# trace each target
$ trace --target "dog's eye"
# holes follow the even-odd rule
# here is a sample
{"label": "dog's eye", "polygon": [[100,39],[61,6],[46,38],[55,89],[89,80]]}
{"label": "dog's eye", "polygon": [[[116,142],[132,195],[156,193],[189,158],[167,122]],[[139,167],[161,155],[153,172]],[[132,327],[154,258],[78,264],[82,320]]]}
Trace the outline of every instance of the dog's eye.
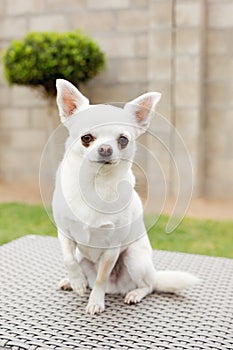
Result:
{"label": "dog's eye", "polygon": [[87,147],[88,147],[91,142],[95,140],[93,139],[95,139],[93,135],[89,134],[87,134],[83,136],[82,135],[81,140],[83,145]]}
{"label": "dog's eye", "polygon": [[129,141],[127,137],[122,135],[121,135],[118,140],[118,144],[119,144],[121,148],[125,148],[127,145]]}

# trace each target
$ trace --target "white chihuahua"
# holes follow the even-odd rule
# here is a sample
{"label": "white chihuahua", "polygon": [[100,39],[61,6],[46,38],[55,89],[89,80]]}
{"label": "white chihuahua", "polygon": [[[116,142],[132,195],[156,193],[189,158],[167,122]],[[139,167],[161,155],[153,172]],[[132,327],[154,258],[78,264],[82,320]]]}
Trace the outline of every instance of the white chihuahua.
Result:
{"label": "white chihuahua", "polygon": [[131,169],[136,149],[136,138],[146,130],[148,126],[151,112],[160,99],[161,95],[155,92],[147,93],[126,104],[123,109],[108,105],[89,105],[88,99],[81,94],[76,87],[67,81],[58,78],[57,83],[57,102],[60,116],[69,132],[64,157],[58,169],[56,177],[56,184],[53,199],[53,213],[57,228],[68,276],[61,284],[61,289],[71,289],[82,297],[88,286],[92,289],[87,307],[86,312],[93,315],[102,312],[105,307],[105,293],[120,293],[125,295],[125,303],[138,303],[147,295],[155,290],[166,292],[172,292],[189,287],[198,282],[198,278],[186,272],[174,271],[155,271],[152,260],[152,250],[143,221],[143,210],[140,198],[134,189],[135,179]]}

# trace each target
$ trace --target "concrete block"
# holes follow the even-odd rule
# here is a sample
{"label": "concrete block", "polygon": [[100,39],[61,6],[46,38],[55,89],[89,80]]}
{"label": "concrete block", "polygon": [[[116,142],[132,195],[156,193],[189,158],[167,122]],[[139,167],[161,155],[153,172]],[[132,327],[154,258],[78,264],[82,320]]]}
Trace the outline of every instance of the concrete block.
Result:
{"label": "concrete block", "polygon": [[111,0],[113,1],[105,0],[101,0],[97,1],[93,0],[87,0],[87,4],[88,8],[93,9],[102,9],[106,8],[111,9],[120,9],[129,8],[130,6],[130,0]]}
{"label": "concrete block", "polygon": [[223,194],[225,191],[225,186],[214,179],[209,179],[211,178],[207,177],[205,179],[205,197],[209,198],[210,199],[216,199],[216,195],[217,197],[218,198],[222,198]]}
{"label": "concrete block", "polygon": [[232,158],[230,159],[226,159],[225,162],[224,166],[225,170],[225,178],[224,178],[226,186],[226,193],[224,193],[225,196],[230,199],[231,198],[232,200],[233,194],[233,180],[232,176],[233,170],[233,162]]}
{"label": "concrete block", "polygon": [[30,127],[33,129],[40,129],[45,131],[47,135],[48,139],[49,138],[51,134],[57,127],[60,123],[60,119],[57,106],[55,106],[55,102],[53,106],[49,104],[46,108],[46,106],[34,108],[30,109]]}
{"label": "concrete block", "polygon": [[226,137],[226,151],[225,155],[227,159],[231,159],[232,161],[233,140],[232,134],[233,126],[233,111],[232,109],[228,109],[230,110],[224,111],[224,120],[226,125],[225,129]]}
{"label": "concrete block", "polygon": [[175,69],[176,81],[198,81],[200,78],[200,60],[199,56],[181,55],[177,55],[175,61]]}
{"label": "concrete block", "polygon": [[[170,158],[168,150],[159,142],[154,142],[149,144],[147,154],[145,151],[145,156],[147,159],[147,166],[144,168],[148,185],[149,185],[149,191],[148,196],[154,198],[160,193],[160,199],[169,190],[170,174]],[[160,205],[162,204],[160,201]]]}
{"label": "concrete block", "polygon": [[[207,166],[206,186],[208,195],[210,195],[213,197],[227,197],[229,191],[232,192],[228,182],[229,181],[228,174],[232,175],[233,174],[229,171],[232,170],[229,166],[229,161],[215,157],[211,157],[208,161]],[[232,184],[232,179],[231,181],[231,186]],[[232,193],[230,193],[231,197]]]}
{"label": "concrete block", "polygon": [[108,37],[99,35],[100,36],[96,36],[98,43],[103,51],[104,51],[109,58],[122,58],[133,57],[137,54],[138,48],[136,44],[135,43],[135,39],[133,35],[124,35],[120,34],[120,35],[116,33],[113,37],[112,35]]}
{"label": "concrete block", "polygon": [[175,122],[177,130],[182,134],[180,135],[185,135],[188,137],[193,136],[191,137],[197,138],[198,137],[199,129],[199,112],[198,108],[176,108],[175,115],[176,113],[176,120]]}
{"label": "concrete block", "polygon": [[142,83],[121,83],[113,85],[111,83],[110,85],[94,86],[90,84],[86,84],[85,89],[83,89],[83,93],[91,99],[92,103],[111,103],[118,102],[125,103],[135,98],[147,90],[146,84]]}
{"label": "concrete block", "polygon": [[233,98],[232,100],[233,92],[233,84],[231,81],[230,83],[227,87],[228,92],[227,95],[227,104],[232,110],[233,104]]}
{"label": "concrete block", "polygon": [[233,58],[231,57],[224,56],[220,55],[213,56],[209,57],[208,64],[208,79],[211,80],[232,80],[233,72]]}
{"label": "concrete block", "polygon": [[163,116],[157,112],[158,108],[157,106],[155,110],[152,114],[151,123],[150,121],[149,133],[151,130],[152,135],[158,135],[162,137],[164,139],[170,139],[171,134],[172,130],[171,131],[172,126],[170,120],[164,116]]}
{"label": "concrete block", "polygon": [[232,1],[219,1],[217,2],[210,2],[208,5],[208,26],[212,28],[212,27],[219,28],[232,28],[232,21],[233,5]]}
{"label": "concrete block", "polygon": [[[227,117],[225,116],[226,112],[226,110],[222,108],[210,107],[207,110],[207,131],[214,132],[214,131],[219,133],[224,134],[224,138],[226,136],[226,132],[229,130],[226,130],[227,121]],[[211,141],[213,141],[214,143],[214,141],[213,137]]]}
{"label": "concrete block", "polygon": [[9,183],[14,183],[16,180],[19,184],[20,182],[22,185],[22,187],[24,183],[28,185],[30,182],[34,187],[36,182],[37,184],[39,180],[38,176],[38,172],[30,170],[31,169],[25,170],[26,169],[22,170],[21,168],[21,171],[4,171],[0,170],[0,179],[5,182],[5,181]]}
{"label": "concrete block", "polygon": [[148,10],[146,9],[131,9],[129,10],[121,11],[117,13],[117,30],[122,31],[132,31],[139,32],[144,30],[148,30],[149,16]]}
{"label": "concrete block", "polygon": [[200,50],[200,36],[199,29],[181,28],[183,29],[177,29],[176,36],[176,46],[177,54],[199,54]]}
{"label": "concrete block", "polygon": [[221,131],[211,129],[207,129],[205,134],[206,138],[206,147],[208,156],[223,158],[225,157],[226,151],[226,147],[227,143],[226,141],[226,137],[225,133],[219,132]]}
{"label": "concrete block", "polygon": [[42,107],[40,108],[32,108],[30,111],[30,126],[34,129],[38,129],[47,130],[48,126],[48,118],[49,118],[48,114],[48,110],[46,107]]}
{"label": "concrete block", "polygon": [[126,59],[124,60],[119,62],[118,66],[118,70],[117,74],[119,83],[120,82],[146,82],[147,80],[147,60],[145,59],[136,59],[132,60],[130,59]]}
{"label": "concrete block", "polygon": [[0,39],[7,39],[18,38],[26,34],[27,30],[27,22],[25,18],[14,18],[16,19],[8,18],[1,18],[0,21]]}
{"label": "concrete block", "polygon": [[15,107],[30,107],[43,106],[47,106],[47,101],[44,97],[39,94],[39,92],[28,87],[20,86],[15,86],[17,85],[13,86],[10,92],[11,92],[10,101],[11,101],[11,105]]}
{"label": "concrete block", "polygon": [[0,14],[6,13],[5,12],[5,1],[4,0],[0,0]]}
{"label": "concrete block", "polygon": [[[147,166],[151,171],[151,178],[155,177],[154,169],[156,166],[160,168],[160,170],[162,173],[160,176],[164,177],[165,174],[169,174],[170,156],[169,151],[170,150],[166,148],[166,140],[164,144],[164,138],[162,134],[157,133],[155,136],[149,135],[148,139],[147,148],[144,155],[144,158],[147,158],[148,163]],[[170,135],[167,136],[170,137]],[[150,128],[149,131],[150,133]],[[169,140],[168,143],[169,145]]]}
{"label": "concrete block", "polygon": [[[191,134],[193,135],[189,135],[182,131],[177,128],[181,136],[183,142],[177,141],[175,147],[177,156],[184,155],[184,152],[187,156],[187,150],[188,150],[189,155],[196,155],[196,153],[199,141],[197,135]],[[184,158],[187,165],[188,167],[189,162],[187,157],[182,157]],[[196,156],[193,156],[194,160]],[[193,166],[195,165],[193,164],[192,164]]]}
{"label": "concrete block", "polygon": [[9,147],[13,150],[21,150],[42,151],[46,141],[47,141],[47,136],[45,131],[43,130],[23,129],[25,130],[13,130],[10,132],[6,132],[5,130],[6,136],[7,138],[8,136],[9,143]]}
{"label": "concrete block", "polygon": [[160,57],[168,55],[171,55],[172,50],[171,41],[171,35],[172,35],[170,30],[155,30],[151,33],[150,38],[150,40],[149,45],[150,45],[149,49],[152,56],[153,57],[159,56]]}
{"label": "concrete block", "polygon": [[[197,169],[197,157],[198,153],[199,137],[198,133],[195,132],[197,128],[197,125],[194,125],[194,131],[190,131],[190,128],[186,127],[186,125],[183,125],[176,120],[176,129],[181,137],[177,137],[179,136],[174,137],[174,141],[175,159],[177,159],[177,166],[179,165],[181,169],[182,174],[183,173],[183,169],[190,169],[190,157],[191,159],[191,166],[195,172]],[[190,172],[187,176],[191,176]],[[183,178],[183,181],[185,181],[185,178]]]}
{"label": "concrete block", "polygon": [[171,58],[169,57],[155,57],[150,60],[149,75],[150,80],[158,79],[159,80],[167,79],[170,80],[171,78],[171,63],[172,65]]}
{"label": "concrete block", "polygon": [[156,91],[161,93],[162,95],[161,99],[157,107],[157,111],[169,120],[171,119],[171,85],[170,81],[153,79],[148,85],[148,91]]}
{"label": "concrete block", "polygon": [[151,24],[152,28],[163,27],[171,27],[172,25],[172,2],[173,1],[169,0],[155,2],[151,2],[150,11],[150,16]]}
{"label": "concrete block", "polygon": [[201,1],[203,0],[188,1],[182,0],[178,0],[176,4],[175,12],[176,20],[176,25],[179,26],[185,26],[189,27],[196,26],[194,27],[200,26],[202,13],[201,12]]}
{"label": "concrete block", "polygon": [[0,110],[0,125],[2,129],[15,129],[20,128],[20,129],[24,128],[28,128],[29,124],[29,110],[25,108],[15,108],[7,107],[9,108],[4,108]]}
{"label": "concrete block", "polygon": [[[31,166],[29,152],[18,152],[14,150],[7,149],[2,152],[1,151],[0,156],[1,170],[5,172],[19,171],[19,172],[26,168],[31,168]],[[17,177],[16,175],[15,180]]]}
{"label": "concrete block", "polygon": [[74,30],[78,28],[80,28],[84,31],[93,33],[98,32],[107,32],[113,30],[115,27],[115,22],[114,13],[111,11],[98,11],[93,12],[89,12],[76,15],[72,16],[71,19],[71,25]]}
{"label": "concrete block", "polygon": [[66,12],[68,13],[73,11],[82,10],[86,5],[86,1],[84,0],[65,0],[67,1],[61,0],[48,0],[47,3],[47,7],[50,12],[56,11],[57,12],[62,12],[62,13]]}
{"label": "concrete block", "polygon": [[220,182],[224,183],[224,181],[226,178],[226,172],[228,168],[227,165],[228,161],[227,161],[224,159],[219,158],[215,157],[217,158],[212,158],[208,163],[207,177],[209,175],[210,175],[212,179],[218,180]]}
{"label": "concrete block", "polygon": [[6,147],[9,147],[10,141],[10,137],[11,133],[8,129],[7,131],[2,129],[0,129],[0,142],[1,148],[0,153],[2,150],[3,152]]}
{"label": "concrete block", "polygon": [[0,85],[0,107],[4,107],[5,106],[7,107],[10,103],[10,89],[4,86],[2,88]]}
{"label": "concrete block", "polygon": [[[4,39],[0,40],[0,54],[8,47],[11,41],[11,39]],[[2,66],[1,62],[0,61],[0,66]],[[6,82],[6,80],[3,81]]]}
{"label": "concrete block", "polygon": [[136,9],[136,7],[143,8],[148,7],[149,3],[149,0],[135,0],[133,1],[133,5]]}
{"label": "concrete block", "polygon": [[207,33],[207,49],[209,56],[210,54],[225,55],[231,55],[232,53],[232,34],[231,30],[215,29],[209,29]]}
{"label": "concrete block", "polygon": [[233,149],[233,140],[232,136],[233,124],[233,110],[224,108],[209,108],[207,112],[207,120],[208,122],[206,132],[207,136],[206,139],[208,154],[226,159],[233,159],[232,151]]}
{"label": "concrete block", "polygon": [[224,82],[209,82],[211,83],[207,84],[206,89],[208,105],[212,107],[215,106],[225,106],[226,102],[227,104],[228,92],[229,86]]}
{"label": "concrete block", "polygon": [[39,172],[40,164],[42,153],[41,151],[32,151],[34,152],[30,152],[29,156],[30,160],[30,165],[31,169],[37,172],[37,173]]}
{"label": "concrete block", "polygon": [[7,0],[6,3],[6,14],[9,15],[20,15],[39,13],[45,10],[46,2],[46,0],[16,0],[18,1],[11,0]]}
{"label": "concrete block", "polygon": [[148,55],[148,34],[140,33],[138,33],[135,37],[135,56],[138,57],[147,57]]}
{"label": "concrete block", "polygon": [[232,108],[226,109],[228,108],[219,108],[209,107],[207,110],[207,118],[208,124],[207,126],[208,130],[213,131],[215,130],[219,132],[224,134],[224,136],[228,136],[228,133],[230,137],[230,135],[233,131],[233,110]]}
{"label": "concrete block", "polygon": [[[4,71],[3,66],[4,65],[0,64],[0,85],[4,85],[6,82],[6,80],[4,76]],[[0,56],[1,54],[1,49],[0,51]]]}
{"label": "concrete block", "polygon": [[119,63],[117,59],[111,59],[109,58],[106,63],[106,65],[105,70],[97,75],[96,77],[92,79],[92,84],[96,85],[111,84],[115,84],[118,78],[118,63]]}
{"label": "concrete block", "polygon": [[229,131],[230,133],[233,129],[233,111],[232,107],[230,108],[225,110],[224,113],[224,123],[226,123],[228,133]]}
{"label": "concrete block", "polygon": [[176,107],[193,107],[197,108],[198,107],[200,102],[199,100],[200,92],[199,87],[199,83],[197,82],[178,82],[176,83],[175,92],[175,101]]}
{"label": "concrete block", "polygon": [[56,31],[60,32],[68,30],[68,24],[66,20],[65,16],[59,14],[57,15],[44,15],[34,16],[29,18],[29,30],[32,31]]}
{"label": "concrete block", "polygon": [[187,161],[187,157],[178,154],[176,158],[176,163],[179,170],[178,174],[175,173],[176,169],[172,170],[172,176],[174,173],[173,180],[173,184],[174,194],[178,195],[181,191],[180,192],[180,188],[182,188],[182,194],[180,194],[184,204],[180,204],[180,216],[185,214],[184,210],[189,204],[189,199],[186,194],[191,192],[192,197],[198,196],[199,186],[197,175],[198,172],[197,167],[197,155],[190,153],[191,167],[190,166],[190,162]]}

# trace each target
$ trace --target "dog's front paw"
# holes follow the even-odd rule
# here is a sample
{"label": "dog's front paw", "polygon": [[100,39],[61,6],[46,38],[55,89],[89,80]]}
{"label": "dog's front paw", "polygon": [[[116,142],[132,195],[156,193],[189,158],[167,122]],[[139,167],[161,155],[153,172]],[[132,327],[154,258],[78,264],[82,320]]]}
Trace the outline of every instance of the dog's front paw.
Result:
{"label": "dog's front paw", "polygon": [[87,287],[87,282],[85,276],[81,276],[81,277],[70,279],[70,283],[72,290],[80,296],[83,296],[85,294]]}
{"label": "dog's front paw", "polygon": [[102,303],[96,302],[98,303],[93,302],[89,302],[86,308],[86,313],[92,315],[99,314],[103,312],[105,308],[104,303]]}

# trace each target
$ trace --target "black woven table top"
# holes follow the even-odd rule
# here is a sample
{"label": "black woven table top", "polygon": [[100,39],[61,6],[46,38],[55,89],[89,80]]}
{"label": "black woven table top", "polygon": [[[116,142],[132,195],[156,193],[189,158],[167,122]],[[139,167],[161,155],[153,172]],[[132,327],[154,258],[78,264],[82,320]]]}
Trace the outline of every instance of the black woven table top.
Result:
{"label": "black woven table top", "polygon": [[232,259],[219,258],[161,251],[156,251],[154,255],[154,262],[157,269],[180,269],[193,272],[203,279],[201,284],[189,290],[181,292],[177,295],[161,293],[155,293],[147,297],[138,305],[124,305],[122,296],[106,296],[106,311],[102,314],[94,317],[85,314],[85,307],[87,303],[89,292],[82,299],[72,292],[61,291],[56,287],[59,281],[65,274],[59,244],[57,238],[36,236],[27,236],[0,247],[0,264],[1,268],[0,285],[0,348],[17,350],[26,349],[34,350],[51,349],[61,350],[76,349],[180,349],[206,349],[233,350],[233,263]]}

